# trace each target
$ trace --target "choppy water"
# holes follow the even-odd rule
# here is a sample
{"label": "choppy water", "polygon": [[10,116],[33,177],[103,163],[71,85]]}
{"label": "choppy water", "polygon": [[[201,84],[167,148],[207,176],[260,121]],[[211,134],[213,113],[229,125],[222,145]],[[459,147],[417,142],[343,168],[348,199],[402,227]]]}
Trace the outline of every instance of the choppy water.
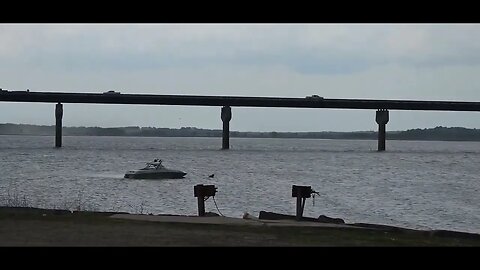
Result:
{"label": "choppy water", "polygon": [[[62,149],[54,149],[54,138],[49,136],[0,136],[0,205],[17,204],[39,207],[95,210],[100,211],[123,211],[132,213],[183,214],[195,215],[197,211],[196,199],[193,195],[193,186],[197,184],[215,184],[218,188],[216,202],[221,212],[226,216],[241,217],[245,211],[255,215],[261,210],[295,214],[295,198],[291,197],[291,185],[310,185],[322,195],[315,197],[315,206],[309,198],[304,209],[306,217],[324,215],[343,218],[347,222],[369,222],[427,229],[446,229],[480,233],[480,200],[478,195],[480,188],[480,142],[435,142],[387,141],[387,152],[376,152],[376,141],[288,139],[255,139],[231,138],[231,151],[220,151],[221,138],[150,138],[128,137],[64,137]],[[136,180],[123,178],[125,171],[139,168],[155,158],[161,158],[167,168],[183,170],[188,173],[185,179],[159,180]],[[206,211],[218,212],[210,198],[206,203]],[[213,172],[216,177],[208,178]]]}

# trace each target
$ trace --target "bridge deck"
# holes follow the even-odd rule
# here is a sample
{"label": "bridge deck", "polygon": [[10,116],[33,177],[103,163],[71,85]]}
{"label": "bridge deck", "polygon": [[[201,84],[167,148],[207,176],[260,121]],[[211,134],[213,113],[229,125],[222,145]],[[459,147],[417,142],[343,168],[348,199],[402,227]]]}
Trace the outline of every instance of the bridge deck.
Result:
{"label": "bridge deck", "polygon": [[74,103],[120,104],[159,105],[213,106],[259,107],[309,108],[361,109],[383,109],[406,110],[426,110],[449,111],[480,111],[480,102],[442,101],[398,100],[343,99],[311,98],[258,97],[222,96],[168,95],[136,94],[119,94],[77,93],[10,91],[2,90],[0,93],[0,101],[7,102]]}

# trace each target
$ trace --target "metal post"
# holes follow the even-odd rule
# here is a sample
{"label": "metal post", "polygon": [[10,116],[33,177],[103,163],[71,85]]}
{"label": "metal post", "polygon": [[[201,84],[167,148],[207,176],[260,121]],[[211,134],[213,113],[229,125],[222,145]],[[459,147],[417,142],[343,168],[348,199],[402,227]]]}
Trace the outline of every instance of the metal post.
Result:
{"label": "metal post", "polygon": [[60,147],[62,146],[62,124],[63,110],[63,106],[60,102],[56,104],[55,114],[56,120],[55,139],[55,147],[59,148]]}
{"label": "metal post", "polygon": [[221,117],[223,124],[222,143],[222,149],[229,149],[229,123],[232,117],[231,108],[230,106],[223,106],[221,110]]}

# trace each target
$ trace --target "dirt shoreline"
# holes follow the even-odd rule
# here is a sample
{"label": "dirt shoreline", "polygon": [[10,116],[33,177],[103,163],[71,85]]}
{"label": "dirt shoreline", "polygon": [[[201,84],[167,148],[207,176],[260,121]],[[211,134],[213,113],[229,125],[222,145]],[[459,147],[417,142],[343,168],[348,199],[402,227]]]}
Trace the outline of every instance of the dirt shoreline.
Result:
{"label": "dirt shoreline", "polygon": [[65,210],[55,210],[31,208],[0,207],[0,246],[480,246],[480,235],[467,233],[446,231],[421,231],[390,227],[375,226],[371,224],[367,226],[339,226],[332,224],[309,224],[313,222],[280,221],[262,222],[251,220],[217,217],[197,217],[166,215],[136,215],[125,213],[103,212],[72,212]]}

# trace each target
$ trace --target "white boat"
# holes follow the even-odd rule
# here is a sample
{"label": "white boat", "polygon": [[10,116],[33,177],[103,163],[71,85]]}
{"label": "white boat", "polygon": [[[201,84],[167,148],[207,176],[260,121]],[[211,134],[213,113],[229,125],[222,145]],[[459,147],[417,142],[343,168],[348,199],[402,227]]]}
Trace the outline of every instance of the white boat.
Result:
{"label": "white boat", "polygon": [[125,174],[124,178],[145,179],[176,179],[183,178],[186,174],[186,173],[178,170],[174,170],[165,168],[162,164],[162,160],[156,159],[152,162],[148,162],[145,168],[137,170],[130,170]]}

